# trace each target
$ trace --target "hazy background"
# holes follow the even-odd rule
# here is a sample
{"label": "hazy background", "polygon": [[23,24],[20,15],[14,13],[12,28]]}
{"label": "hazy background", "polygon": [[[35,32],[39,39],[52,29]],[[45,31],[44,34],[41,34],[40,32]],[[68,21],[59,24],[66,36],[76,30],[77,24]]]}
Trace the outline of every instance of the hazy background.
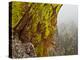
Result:
{"label": "hazy background", "polygon": [[77,5],[64,5],[64,3],[60,11],[59,12],[57,22],[58,34],[57,47],[56,51],[57,51],[56,55],[68,55],[69,54],[70,55],[77,54],[78,46],[78,9]]}
{"label": "hazy background", "polygon": [[59,12],[58,17],[58,27],[62,24],[66,24],[70,23],[74,24],[75,27],[77,27],[78,23],[78,9],[77,5],[67,5],[63,4],[63,5]]}

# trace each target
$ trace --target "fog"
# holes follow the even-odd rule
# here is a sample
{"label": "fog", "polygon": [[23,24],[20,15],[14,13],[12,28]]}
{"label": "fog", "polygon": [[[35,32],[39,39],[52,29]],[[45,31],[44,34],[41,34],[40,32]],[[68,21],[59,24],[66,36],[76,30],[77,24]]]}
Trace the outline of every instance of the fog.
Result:
{"label": "fog", "polygon": [[64,3],[58,14],[58,20],[57,18],[58,22],[57,23],[58,27],[62,24],[64,24],[73,23],[75,27],[77,27],[78,21],[78,9],[77,5],[64,5]]}
{"label": "fog", "polygon": [[58,14],[57,21],[58,35],[58,39],[56,43],[57,43],[57,47],[58,46],[56,51],[57,51],[56,55],[68,55],[77,54],[78,52],[77,53],[78,45],[78,9],[77,5],[64,5],[64,3]]}

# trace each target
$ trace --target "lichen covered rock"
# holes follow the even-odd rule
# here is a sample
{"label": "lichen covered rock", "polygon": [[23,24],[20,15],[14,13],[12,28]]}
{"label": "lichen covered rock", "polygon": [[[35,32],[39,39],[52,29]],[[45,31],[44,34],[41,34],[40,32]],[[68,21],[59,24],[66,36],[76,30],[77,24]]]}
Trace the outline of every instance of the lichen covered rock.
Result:
{"label": "lichen covered rock", "polygon": [[[21,43],[30,42],[32,43],[35,49],[33,50],[35,50],[35,54],[34,55],[36,54],[38,56],[48,56],[50,51],[52,50],[49,51],[49,49],[54,49],[55,46],[54,41],[54,35],[57,30],[57,26],[56,28],[57,22],[57,15],[62,5],[63,4],[54,4],[38,3],[22,3],[20,2],[16,3],[18,2],[13,2],[12,7],[12,14],[13,12],[12,17],[12,21],[14,28],[13,26],[13,31],[14,29],[15,33],[17,33],[19,38],[21,42]],[[18,21],[17,22],[17,23],[14,22]],[[53,52],[52,52],[53,54],[55,53]],[[22,45],[23,46],[26,44]],[[25,9],[24,7],[25,5]]]}

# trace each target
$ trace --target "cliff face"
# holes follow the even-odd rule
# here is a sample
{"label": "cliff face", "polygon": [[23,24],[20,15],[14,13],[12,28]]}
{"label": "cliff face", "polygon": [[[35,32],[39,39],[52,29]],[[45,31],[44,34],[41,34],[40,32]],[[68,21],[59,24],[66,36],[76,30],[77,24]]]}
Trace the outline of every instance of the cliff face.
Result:
{"label": "cliff face", "polygon": [[[42,3],[44,4],[40,3],[31,3],[13,2],[12,5],[12,25],[13,33],[17,33],[18,35],[18,37],[22,44],[26,44],[30,43],[35,47],[33,48],[34,50],[35,55],[33,56],[47,56],[54,55],[55,43],[54,39],[54,35],[57,31],[57,26],[56,28],[57,22],[57,15],[62,5],[63,4],[50,4]],[[12,48],[14,49],[15,46]],[[14,44],[15,45],[16,41]],[[25,46],[24,48],[26,48]],[[26,51],[27,53],[27,50]]]}

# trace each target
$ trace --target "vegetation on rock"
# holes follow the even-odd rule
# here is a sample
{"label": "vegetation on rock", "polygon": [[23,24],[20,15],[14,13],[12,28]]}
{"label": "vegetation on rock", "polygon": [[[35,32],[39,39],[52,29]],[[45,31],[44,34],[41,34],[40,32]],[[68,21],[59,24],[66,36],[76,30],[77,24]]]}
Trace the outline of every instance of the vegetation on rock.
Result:
{"label": "vegetation on rock", "polygon": [[56,28],[57,22],[57,15],[62,5],[63,4],[55,4],[39,3],[29,3],[25,2],[27,3],[23,2],[24,3],[20,2],[12,2],[12,28],[15,34],[16,33],[17,33],[19,38],[20,41],[21,39],[21,43],[28,44],[26,43],[31,42],[34,46],[35,50],[35,54],[38,56],[50,56],[51,52],[52,54],[53,55],[54,55],[55,43],[54,39],[54,35],[57,30],[57,26]]}

